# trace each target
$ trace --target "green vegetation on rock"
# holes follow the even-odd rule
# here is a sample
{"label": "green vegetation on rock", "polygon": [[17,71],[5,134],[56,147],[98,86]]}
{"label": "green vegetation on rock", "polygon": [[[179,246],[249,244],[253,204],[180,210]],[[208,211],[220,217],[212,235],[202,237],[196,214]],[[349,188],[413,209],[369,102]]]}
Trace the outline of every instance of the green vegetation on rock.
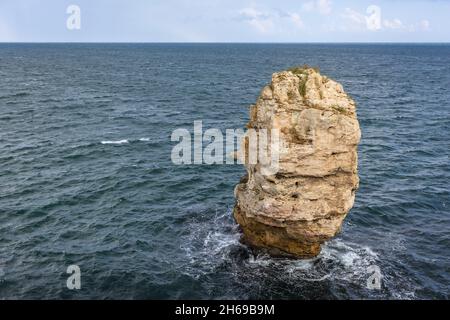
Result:
{"label": "green vegetation on rock", "polygon": [[306,65],[300,66],[295,66],[288,69],[288,71],[292,72],[294,74],[300,79],[299,88],[299,92],[304,98],[306,94],[306,84],[308,80],[309,76],[309,74],[308,70],[313,70],[318,73],[320,72],[320,71],[318,67],[311,67],[305,64]]}

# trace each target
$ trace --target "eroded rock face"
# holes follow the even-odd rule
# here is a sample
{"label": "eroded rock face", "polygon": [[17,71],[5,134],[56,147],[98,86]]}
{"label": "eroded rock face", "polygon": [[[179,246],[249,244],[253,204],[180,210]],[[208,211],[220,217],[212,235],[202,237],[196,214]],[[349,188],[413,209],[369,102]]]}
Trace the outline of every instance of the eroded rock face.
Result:
{"label": "eroded rock face", "polygon": [[354,102],[344,91],[342,85],[322,75],[313,68],[300,67],[273,74],[271,84],[264,88],[255,105],[251,107],[250,120],[247,126],[256,130],[276,128],[280,131],[279,170],[275,175],[267,176],[262,174],[260,165],[245,164],[248,175],[236,186],[235,195],[237,200],[234,210],[234,217],[243,230],[245,241],[251,245],[268,249],[274,254],[288,254],[305,258],[313,257],[319,254],[321,244],[337,234],[345,217],[354,204],[355,194],[359,181],[357,173],[357,147],[361,135]]}

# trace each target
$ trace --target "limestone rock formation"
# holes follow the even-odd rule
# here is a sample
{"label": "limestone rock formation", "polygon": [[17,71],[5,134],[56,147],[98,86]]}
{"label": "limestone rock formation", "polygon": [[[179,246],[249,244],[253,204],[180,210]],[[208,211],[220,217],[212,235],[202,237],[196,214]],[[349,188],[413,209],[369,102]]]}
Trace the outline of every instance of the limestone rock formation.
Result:
{"label": "limestone rock formation", "polygon": [[286,254],[304,258],[314,257],[320,253],[322,243],[336,235],[340,230],[342,222],[353,205],[359,182],[357,171],[357,147],[361,135],[354,102],[344,91],[342,85],[322,75],[315,69],[305,66],[273,74],[271,84],[264,87],[255,105],[251,107],[248,127],[256,130],[276,128],[280,131],[279,168],[278,173],[267,176],[262,173],[260,164],[246,164],[247,176],[242,179],[235,189],[236,204],[234,210],[234,217],[243,230],[245,242],[253,246],[267,249],[274,254]]}

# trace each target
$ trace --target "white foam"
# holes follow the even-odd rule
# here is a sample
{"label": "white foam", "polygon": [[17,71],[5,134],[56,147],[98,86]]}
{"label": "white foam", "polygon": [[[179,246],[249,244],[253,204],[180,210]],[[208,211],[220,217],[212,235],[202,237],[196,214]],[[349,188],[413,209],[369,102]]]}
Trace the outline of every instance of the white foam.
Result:
{"label": "white foam", "polygon": [[231,228],[231,211],[218,213],[211,219],[190,222],[186,226],[189,233],[185,238],[181,247],[185,252],[189,264],[183,267],[182,272],[192,277],[197,278],[205,274],[213,272],[217,266],[230,259],[230,250],[235,247],[241,245],[239,241],[240,235],[238,232],[228,232],[223,229]]}
{"label": "white foam", "polygon": [[298,277],[297,280],[301,280],[309,282],[321,282],[330,279],[332,275],[331,274],[327,274],[319,278],[305,277]]}
{"label": "white foam", "polygon": [[143,142],[147,142],[150,141],[150,138],[140,138],[139,141]]}
{"label": "white foam", "polygon": [[101,141],[101,144],[124,144],[129,143],[129,141],[125,139],[124,140],[110,141]]}
{"label": "white foam", "polygon": [[[397,282],[387,277],[391,271],[389,266],[381,263],[378,252],[371,247],[339,238],[329,241],[322,246],[322,252],[316,258],[301,260],[286,258],[275,258],[263,253],[255,253],[246,251],[246,246],[239,241],[241,234],[236,224],[231,218],[231,210],[217,212],[215,216],[205,216],[186,223],[187,233],[180,248],[185,251],[186,263],[180,265],[180,272],[195,279],[215,273],[220,268],[230,268],[229,272],[236,277],[250,278],[247,288],[254,289],[256,284],[251,281],[252,277],[257,281],[262,277],[275,277],[275,281],[296,288],[301,288],[303,282],[315,283],[327,286],[327,283],[334,283],[345,289],[350,283],[354,288],[361,288],[357,293],[362,297],[388,297],[400,299],[414,299],[415,284],[402,281]],[[372,275],[371,268],[375,265],[381,268],[383,291],[367,292],[367,279]],[[196,207],[191,210],[201,212],[203,208]]]}
{"label": "white foam", "polygon": [[343,254],[342,255],[340,258],[341,262],[343,263],[345,267],[350,267],[354,265],[356,260],[362,258],[357,254],[354,252],[348,252]]}

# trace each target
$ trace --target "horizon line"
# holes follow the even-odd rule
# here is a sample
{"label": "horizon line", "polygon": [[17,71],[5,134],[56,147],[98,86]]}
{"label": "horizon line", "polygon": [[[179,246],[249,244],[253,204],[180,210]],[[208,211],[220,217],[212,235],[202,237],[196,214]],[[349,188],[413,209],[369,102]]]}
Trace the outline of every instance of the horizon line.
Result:
{"label": "horizon line", "polygon": [[258,41],[252,42],[240,41],[236,42],[208,41],[202,41],[198,42],[190,41],[124,41],[0,41],[0,44],[450,44],[450,41],[422,41],[418,42],[410,41],[405,41],[401,42],[395,41],[375,41],[369,42],[353,41],[331,42],[311,41],[313,42],[266,42]]}

